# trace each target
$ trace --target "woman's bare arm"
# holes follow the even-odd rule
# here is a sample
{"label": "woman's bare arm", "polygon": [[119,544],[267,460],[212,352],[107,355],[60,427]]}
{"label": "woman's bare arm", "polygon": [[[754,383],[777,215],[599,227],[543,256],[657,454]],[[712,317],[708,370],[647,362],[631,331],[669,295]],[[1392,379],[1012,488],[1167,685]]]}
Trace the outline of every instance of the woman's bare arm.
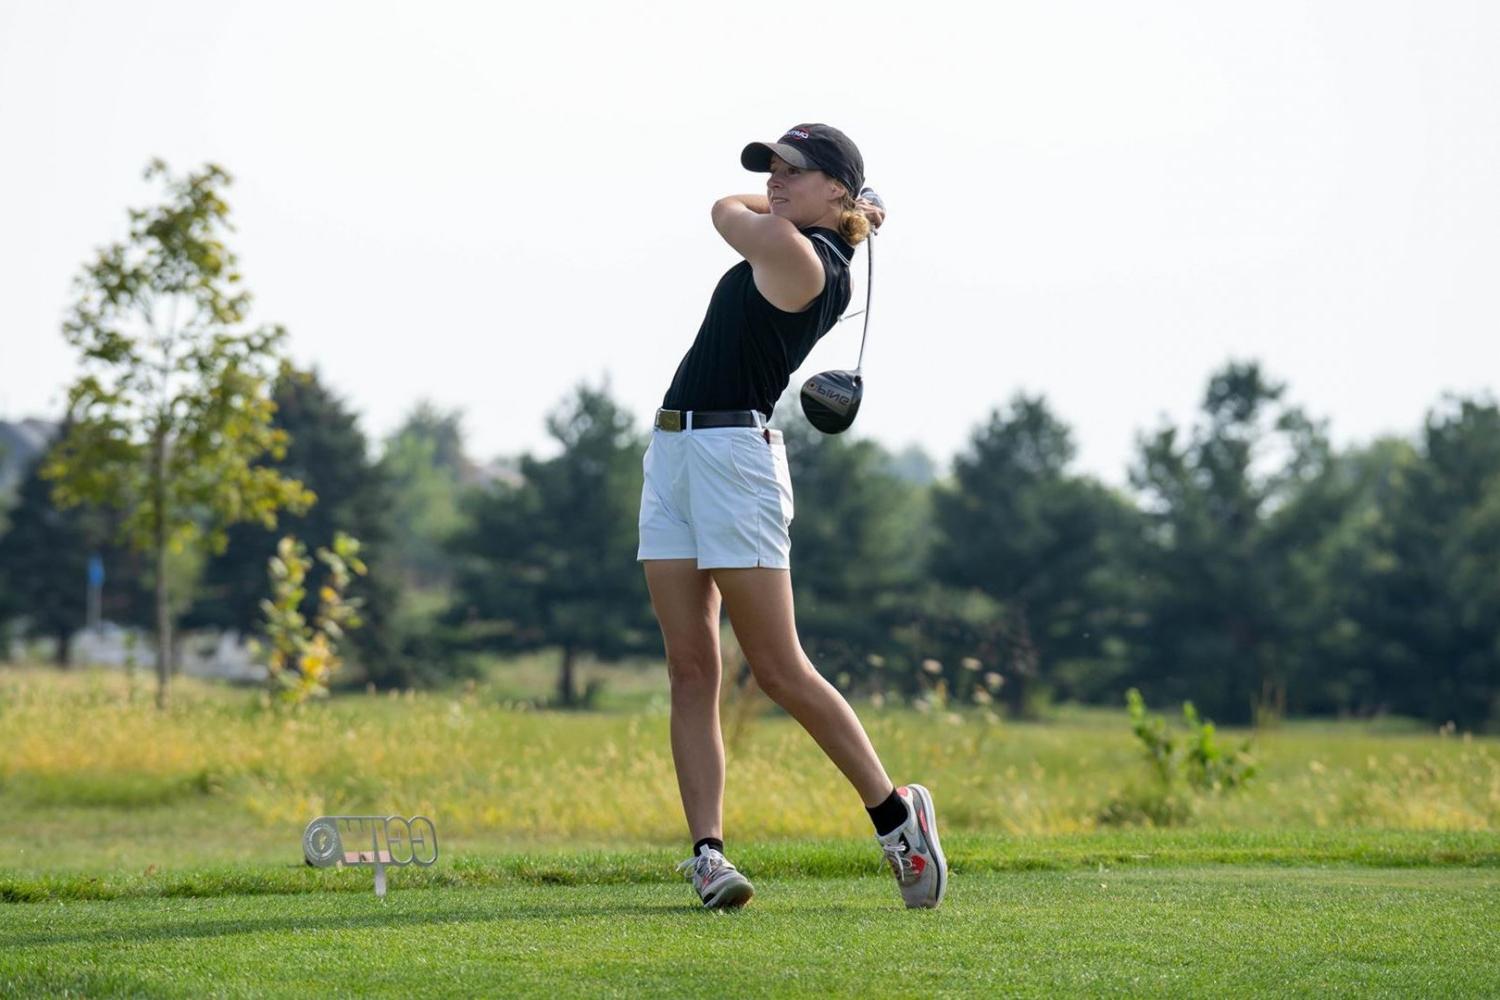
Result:
{"label": "woman's bare arm", "polygon": [[825,279],[823,265],[810,243],[789,220],[770,214],[766,196],[749,194],[728,196],[715,203],[712,210],[713,224],[722,237],[751,264],[757,289],[772,305],[784,311],[797,312],[807,307],[823,290]]}
{"label": "woman's bare arm", "polygon": [[714,206],[716,211],[719,204],[727,202],[736,202],[749,209],[753,213],[762,215],[769,214],[769,202],[767,196],[762,194],[741,194],[727,196]]}

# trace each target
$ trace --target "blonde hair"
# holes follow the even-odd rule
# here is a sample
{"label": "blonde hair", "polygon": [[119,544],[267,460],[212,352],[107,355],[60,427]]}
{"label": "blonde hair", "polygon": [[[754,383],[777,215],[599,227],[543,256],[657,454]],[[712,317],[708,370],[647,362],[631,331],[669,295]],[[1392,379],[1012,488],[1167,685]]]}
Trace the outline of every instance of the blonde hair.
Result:
{"label": "blonde hair", "polygon": [[856,198],[846,190],[841,201],[838,222],[838,232],[852,247],[865,240],[870,232],[869,220],[862,211],[856,208]]}

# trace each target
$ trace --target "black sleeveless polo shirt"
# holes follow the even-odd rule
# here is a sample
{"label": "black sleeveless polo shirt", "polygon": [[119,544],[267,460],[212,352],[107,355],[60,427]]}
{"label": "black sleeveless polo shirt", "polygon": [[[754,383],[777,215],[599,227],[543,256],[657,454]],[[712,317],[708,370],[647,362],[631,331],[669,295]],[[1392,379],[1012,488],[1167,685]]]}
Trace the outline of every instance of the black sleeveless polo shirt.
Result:
{"label": "black sleeveless polo shirt", "polygon": [[818,340],[832,328],[849,304],[851,289],[849,269],[854,250],[837,231],[820,227],[799,230],[809,239],[825,270],[825,288],[806,310],[795,313],[781,311],[766,300],[755,286],[750,262],[743,260],[728,270],[716,286],[694,343],[682,360],[661,406],[677,410],[735,410],[756,409],[769,416],[789,382],[791,373],[799,367]]}

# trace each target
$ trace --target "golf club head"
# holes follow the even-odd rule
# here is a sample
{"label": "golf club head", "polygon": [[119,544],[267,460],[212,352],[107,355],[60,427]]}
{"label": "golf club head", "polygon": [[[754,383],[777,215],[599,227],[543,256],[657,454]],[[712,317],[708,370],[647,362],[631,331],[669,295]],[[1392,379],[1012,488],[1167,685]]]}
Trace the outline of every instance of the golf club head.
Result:
{"label": "golf club head", "polygon": [[803,384],[800,394],[802,408],[810,423],[821,432],[828,434],[842,433],[853,423],[862,401],[863,381],[860,373],[844,370],[832,370],[813,375]]}

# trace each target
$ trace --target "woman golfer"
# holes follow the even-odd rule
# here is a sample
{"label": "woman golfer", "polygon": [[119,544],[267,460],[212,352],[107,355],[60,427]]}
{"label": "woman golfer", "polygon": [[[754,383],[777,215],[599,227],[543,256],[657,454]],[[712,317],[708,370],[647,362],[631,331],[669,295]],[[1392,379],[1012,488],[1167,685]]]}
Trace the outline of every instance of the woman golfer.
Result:
{"label": "woman golfer", "polygon": [[667,391],[644,460],[639,552],[665,645],[671,688],[671,739],[674,762],[695,855],[678,868],[687,872],[706,908],[741,906],[754,894],[751,884],[724,855],[722,820],[724,758],[718,710],[721,671],[719,632],[721,603],[760,688],[804,727],[854,787],[866,807],[908,907],[937,907],[948,880],[929,791],[917,784],[894,787],[850,705],[810,664],[796,632],[789,566],[793,495],[782,434],[765,426],[791,375],[848,306],[853,248],[884,220],[881,208],[856,198],[863,185],[863,158],[849,137],[825,124],[794,126],[775,143],[751,143],[740,155],[746,169],[770,172],[765,194],[724,197],[712,207],[712,224],[742,259],[718,281],[699,332]]}

